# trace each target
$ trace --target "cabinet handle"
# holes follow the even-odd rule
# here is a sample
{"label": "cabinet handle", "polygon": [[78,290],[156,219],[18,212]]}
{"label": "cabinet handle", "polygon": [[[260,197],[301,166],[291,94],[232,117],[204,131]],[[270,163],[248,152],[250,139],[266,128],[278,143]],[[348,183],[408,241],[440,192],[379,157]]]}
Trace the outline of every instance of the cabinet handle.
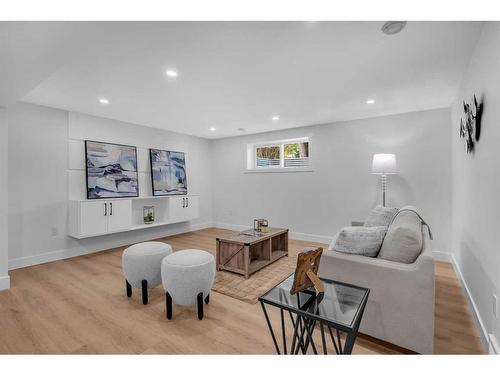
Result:
{"label": "cabinet handle", "polygon": [[182,208],[185,208],[185,198],[181,198],[183,199],[183,204]]}
{"label": "cabinet handle", "polygon": [[113,214],[113,207],[111,202],[110,204],[110,216],[114,215]]}
{"label": "cabinet handle", "polygon": [[107,216],[107,203],[104,203],[104,209],[105,207],[104,216]]}
{"label": "cabinet handle", "polygon": [[190,206],[189,205],[189,200],[190,199],[186,198],[186,207]]}

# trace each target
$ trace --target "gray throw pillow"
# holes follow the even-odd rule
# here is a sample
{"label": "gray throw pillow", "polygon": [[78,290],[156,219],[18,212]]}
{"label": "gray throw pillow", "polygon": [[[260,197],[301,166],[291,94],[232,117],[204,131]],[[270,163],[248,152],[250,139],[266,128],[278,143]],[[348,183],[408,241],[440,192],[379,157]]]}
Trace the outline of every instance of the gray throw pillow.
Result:
{"label": "gray throw pillow", "polygon": [[378,256],[380,258],[401,263],[413,263],[418,257],[422,250],[423,239],[422,230],[422,221],[415,212],[407,210],[400,210],[389,227]]}
{"label": "gray throw pillow", "polygon": [[378,205],[371,211],[364,222],[364,226],[367,227],[385,226],[385,227],[389,226],[392,220],[398,211],[398,208],[393,208],[385,207]]}
{"label": "gray throw pillow", "polygon": [[344,253],[361,255],[371,257],[376,257],[382,244],[387,228],[387,227],[382,226],[377,227],[346,227],[341,229],[334,238],[328,250],[332,250]]}

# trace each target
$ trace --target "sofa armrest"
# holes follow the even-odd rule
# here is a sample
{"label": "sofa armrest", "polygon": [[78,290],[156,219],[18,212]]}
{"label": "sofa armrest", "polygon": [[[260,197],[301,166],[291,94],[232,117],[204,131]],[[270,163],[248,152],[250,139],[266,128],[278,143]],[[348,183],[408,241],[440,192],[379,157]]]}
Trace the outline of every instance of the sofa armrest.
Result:
{"label": "sofa armrest", "polygon": [[392,272],[413,272],[425,266],[424,263],[433,263],[433,258],[429,259],[424,255],[419,256],[415,262],[410,264],[396,262],[378,258],[367,257],[362,255],[346,254],[334,251],[327,250],[323,252],[320,263],[320,271],[329,267],[341,268],[347,266],[352,267],[356,267],[359,271],[373,269],[383,272],[389,271]]}

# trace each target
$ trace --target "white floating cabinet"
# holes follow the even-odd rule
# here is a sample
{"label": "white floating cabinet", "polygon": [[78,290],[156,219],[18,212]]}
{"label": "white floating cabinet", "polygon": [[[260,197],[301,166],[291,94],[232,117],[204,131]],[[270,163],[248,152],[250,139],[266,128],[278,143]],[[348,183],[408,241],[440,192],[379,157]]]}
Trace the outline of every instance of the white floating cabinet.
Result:
{"label": "white floating cabinet", "polygon": [[[184,196],[150,197],[126,198],[104,200],[70,200],[69,205],[69,236],[76,238],[83,238],[141,229],[187,221],[195,219],[199,216],[199,195],[186,195]],[[155,220],[153,224],[143,224],[143,210],[144,206],[154,206]]]}
{"label": "white floating cabinet", "polygon": [[169,199],[169,208],[170,220],[174,222],[179,222],[186,221],[190,220],[199,216],[198,207],[198,196],[189,196],[183,197],[179,196],[177,197],[173,197]]}
{"label": "white floating cabinet", "polygon": [[107,230],[109,232],[114,232],[125,231],[129,229],[131,225],[132,221],[131,200],[117,200],[107,202],[108,205],[107,208],[108,225]]}

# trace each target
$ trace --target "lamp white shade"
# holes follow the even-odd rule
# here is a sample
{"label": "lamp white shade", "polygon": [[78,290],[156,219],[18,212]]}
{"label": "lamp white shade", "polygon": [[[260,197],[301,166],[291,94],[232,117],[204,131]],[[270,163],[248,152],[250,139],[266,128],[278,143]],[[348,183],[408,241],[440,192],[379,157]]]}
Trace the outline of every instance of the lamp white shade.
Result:
{"label": "lamp white shade", "polygon": [[396,158],[394,154],[374,154],[373,158],[372,167],[372,174],[396,174]]}

